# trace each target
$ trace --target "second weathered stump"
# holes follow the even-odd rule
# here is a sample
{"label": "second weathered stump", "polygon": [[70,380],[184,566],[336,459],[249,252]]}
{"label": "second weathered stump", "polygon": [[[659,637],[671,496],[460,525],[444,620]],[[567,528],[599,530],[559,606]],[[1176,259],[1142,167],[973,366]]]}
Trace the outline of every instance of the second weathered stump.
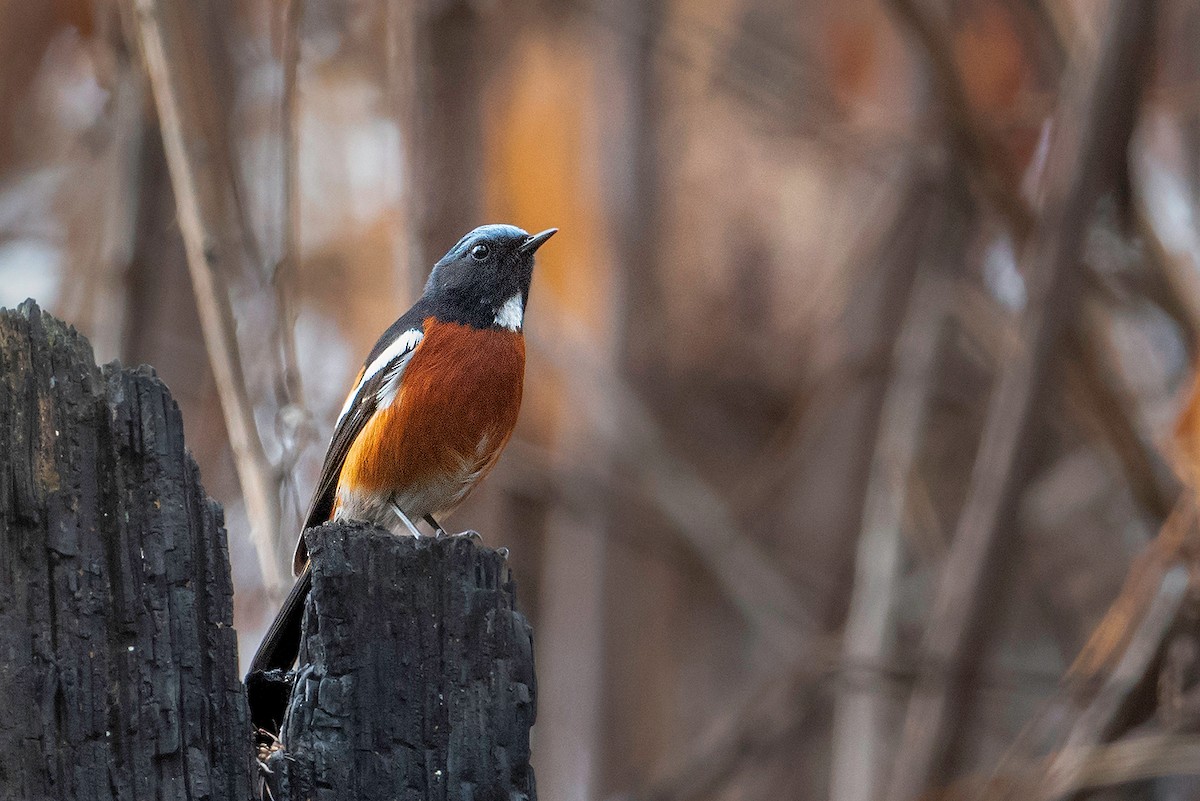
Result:
{"label": "second weathered stump", "polygon": [[463,537],[418,540],[355,524],[328,524],[307,533],[313,565],[313,585],[304,621],[304,638],[279,750],[268,761],[268,782],[274,799],[390,799],[474,801],[535,799],[529,735],[536,711],[531,628],[515,609],[512,576],[502,555]]}

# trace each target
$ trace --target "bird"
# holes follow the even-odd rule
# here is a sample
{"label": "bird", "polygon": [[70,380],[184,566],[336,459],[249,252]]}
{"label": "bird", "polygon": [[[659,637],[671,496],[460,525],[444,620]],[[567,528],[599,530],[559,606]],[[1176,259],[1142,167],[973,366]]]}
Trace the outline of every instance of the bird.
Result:
{"label": "bird", "polygon": [[249,674],[290,668],[298,656],[303,610],[312,583],[304,530],[332,520],[363,520],[399,533],[422,536],[416,524],[424,519],[439,537],[446,534],[436,519],[460,505],[493,467],[514,430],[522,398],[525,358],[523,327],[536,251],[558,231],[554,227],[532,235],[514,225],[482,225],[461,238],[433,267],[420,298],[386,330],[365,359],[337,419],[292,561],[297,579],[254,655]]}

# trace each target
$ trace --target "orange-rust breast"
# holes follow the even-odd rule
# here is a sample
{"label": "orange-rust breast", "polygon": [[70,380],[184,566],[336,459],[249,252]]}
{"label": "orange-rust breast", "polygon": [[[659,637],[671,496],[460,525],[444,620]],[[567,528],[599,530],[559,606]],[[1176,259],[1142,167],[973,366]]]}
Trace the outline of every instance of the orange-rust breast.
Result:
{"label": "orange-rust breast", "polygon": [[372,417],[351,448],[339,479],[339,495],[390,497],[412,518],[456,507],[495,462],[515,427],[522,396],[525,350],[522,334],[505,330],[483,330],[431,318],[424,320],[424,335],[407,365],[395,401]]}

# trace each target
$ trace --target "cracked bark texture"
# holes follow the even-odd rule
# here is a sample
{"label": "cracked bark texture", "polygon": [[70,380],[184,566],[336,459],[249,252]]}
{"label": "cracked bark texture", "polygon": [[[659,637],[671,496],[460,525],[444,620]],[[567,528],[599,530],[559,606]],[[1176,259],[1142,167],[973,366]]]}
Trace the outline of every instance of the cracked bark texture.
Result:
{"label": "cracked bark texture", "polygon": [[0,695],[8,705],[0,732],[0,800],[250,799],[251,737],[244,691],[239,680],[227,546],[220,507],[204,494],[196,465],[185,450],[179,409],[150,369],[98,368],[84,337],[27,301],[17,310],[0,310]]}
{"label": "cracked bark texture", "polygon": [[533,801],[535,794],[529,735],[536,711],[531,628],[514,606],[514,585],[504,556],[463,537],[416,540],[355,523],[331,523],[307,532],[314,581],[306,609],[301,652],[281,737],[283,749],[270,756],[268,781],[273,799],[324,801],[347,798],[416,801]]}

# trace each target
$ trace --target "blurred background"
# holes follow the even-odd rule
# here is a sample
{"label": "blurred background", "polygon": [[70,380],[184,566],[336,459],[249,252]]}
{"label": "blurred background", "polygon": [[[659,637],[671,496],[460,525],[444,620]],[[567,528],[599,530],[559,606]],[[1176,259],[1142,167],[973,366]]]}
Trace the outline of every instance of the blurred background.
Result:
{"label": "blurred background", "polygon": [[1191,489],[1200,417],[1187,403],[1200,317],[1200,1],[1162,0],[0,0],[0,305],[32,296],[89,335],[99,359],[154,365],[180,404],[207,490],[226,507],[242,658],[247,660],[290,581],[290,550],[341,401],[372,342],[419,294],[429,266],[466,231],[486,221],[562,230],[540,253],[526,323],[529,357],[521,425],[495,472],[446,525],[510,548],[520,605],[535,627],[540,696],[533,758],[543,800],[1200,799],[1200,548]]}

